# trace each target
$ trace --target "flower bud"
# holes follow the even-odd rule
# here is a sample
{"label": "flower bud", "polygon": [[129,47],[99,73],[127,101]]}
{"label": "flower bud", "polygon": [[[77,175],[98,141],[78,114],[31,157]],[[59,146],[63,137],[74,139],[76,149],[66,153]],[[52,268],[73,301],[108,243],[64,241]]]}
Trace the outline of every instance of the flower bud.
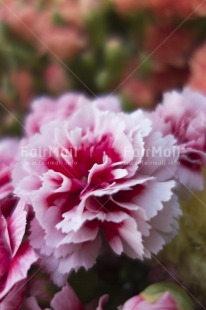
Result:
{"label": "flower bud", "polygon": [[131,310],[129,309],[138,310],[142,309],[153,310],[186,310],[184,309],[190,310],[194,310],[194,306],[188,296],[183,289],[172,283],[166,282],[154,284],[147,288],[141,293],[139,295],[135,296],[127,301],[120,309],[123,310]]}

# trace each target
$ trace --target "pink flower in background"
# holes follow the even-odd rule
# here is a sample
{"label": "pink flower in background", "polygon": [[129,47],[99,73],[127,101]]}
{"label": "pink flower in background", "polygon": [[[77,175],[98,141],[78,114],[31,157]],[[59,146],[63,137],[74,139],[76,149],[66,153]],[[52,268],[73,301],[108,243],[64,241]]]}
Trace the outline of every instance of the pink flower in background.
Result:
{"label": "pink flower in background", "polygon": [[199,14],[201,16],[205,16],[206,14],[206,3],[204,1],[198,0],[190,0],[191,5],[196,14]]}
{"label": "pink flower in background", "polygon": [[90,302],[84,307],[83,305],[72,288],[68,283],[60,290],[62,291],[57,291],[57,287],[50,281],[50,275],[39,272],[35,272],[31,278],[27,285],[27,296],[23,305],[23,309],[30,310],[37,310],[41,309],[40,305],[44,305],[47,309],[51,307],[54,310],[64,310],[62,309],[71,310],[82,310],[86,308],[87,310],[102,310],[103,304],[107,302],[108,296],[104,294],[99,300],[97,309],[96,308],[97,302],[96,298]]}
{"label": "pink flower in background", "polygon": [[47,97],[43,97],[36,100],[32,103],[31,107],[32,111],[28,115],[26,119],[25,126],[25,135],[29,136],[39,132],[42,125],[44,125],[50,121],[57,120],[62,120],[67,119],[77,110],[85,105],[92,104],[96,104],[99,108],[103,110],[107,109],[116,112],[120,112],[121,108],[120,102],[114,97],[110,97],[109,100],[104,97],[98,99],[93,101],[92,103],[89,99],[82,95],[73,93],[60,96],[57,100]]}
{"label": "pink flower in background", "polygon": [[[24,294],[24,289],[25,285],[24,281],[27,277],[27,273],[31,266],[37,259],[37,257],[30,245],[28,241],[22,242],[25,233],[26,225],[26,218],[27,214],[24,208],[25,205],[22,201],[18,202],[16,198],[9,196],[1,201],[0,210],[0,262],[1,260],[0,269],[0,304],[4,306],[3,309],[15,310],[18,309],[18,301],[20,304]],[[14,303],[14,296],[15,298],[15,306]]]}
{"label": "pink flower in background", "polygon": [[67,1],[62,1],[56,2],[56,9],[57,11],[57,8],[61,15],[64,19],[66,21],[70,24],[75,24],[80,27],[84,26],[85,17],[86,17],[91,14],[95,11],[100,10],[104,1],[102,0],[81,0],[77,1],[69,0],[65,0]]}
{"label": "pink flower in background", "polygon": [[156,67],[156,64],[154,64],[153,72],[151,74],[148,81],[149,86],[157,99],[158,98],[163,95],[161,94],[164,92],[168,90],[169,89],[174,89],[181,88],[188,80],[189,75],[189,71],[188,69],[183,67],[184,68],[173,67],[168,65],[160,68]]}
{"label": "pink flower in background", "polygon": [[192,189],[199,190],[203,190],[203,181],[202,168],[206,166],[206,140],[205,136],[206,126],[206,97],[196,92],[194,92],[186,88],[183,92],[178,92],[174,91],[170,93],[165,93],[163,100],[163,105],[158,106],[155,112],[153,112],[151,118],[153,119],[154,127],[162,132],[164,135],[173,134],[177,140],[177,144],[179,147],[179,164],[177,170],[177,178],[182,184]]}
{"label": "pink flower in background", "polygon": [[[26,202],[32,205],[36,215],[31,225],[31,245],[37,250],[49,272],[53,274],[53,280],[59,285],[63,284],[64,280],[73,269],[77,270],[81,267],[89,268],[93,266],[101,250],[103,234],[114,252],[119,255],[123,252],[133,258],[150,257],[151,253],[157,253],[162,247],[175,233],[177,229],[176,219],[180,213],[178,204],[172,192],[175,183],[172,179],[176,166],[176,155],[169,158],[165,156],[165,148],[174,154],[173,146],[175,142],[172,136],[162,137],[160,132],[153,132],[149,121],[140,110],[132,114],[116,113],[98,108],[98,104],[85,104],[74,113],[67,120],[50,122],[40,128],[40,133],[31,137],[22,148],[14,173],[15,193]],[[151,154],[153,147],[162,150],[160,154]],[[100,98],[96,103],[105,102]],[[170,170],[166,169],[165,165],[170,165]]]}
{"label": "pink flower in background", "polygon": [[[51,310],[49,309],[56,310],[83,310],[85,309],[76,295],[72,288],[68,285],[67,285],[62,288],[60,292],[56,293],[52,300],[51,299],[50,307],[52,308],[45,308],[49,310]],[[30,297],[25,300],[24,306],[25,305],[27,310],[43,310],[39,306],[37,301],[35,297]],[[99,301],[99,305],[97,306],[96,310],[103,310],[102,305],[107,301],[108,297],[105,295],[101,297]]]}
{"label": "pink flower in background", "polygon": [[14,286],[5,297],[1,300],[0,301],[1,310],[16,310],[23,309],[20,307],[22,307],[26,291],[26,289],[27,279],[20,281],[15,285]]}
{"label": "pink flower in background", "polygon": [[4,139],[0,140],[0,201],[13,192],[13,187],[11,179],[12,170],[14,166],[15,158],[18,152],[19,143],[17,139],[7,138],[8,139]]}
{"label": "pink flower in background", "polygon": [[[53,57],[57,57],[61,59],[68,59],[75,56],[77,52],[83,48],[86,44],[86,38],[84,34],[82,33],[77,29],[70,27],[71,28],[65,27],[56,27],[52,26],[47,29],[48,28],[42,28],[40,33],[39,34],[41,41],[36,43],[38,43],[38,49],[40,53],[47,53],[49,52]],[[44,42],[44,44],[41,43]]]}
{"label": "pink flower in background", "polygon": [[188,84],[191,89],[202,92],[205,94],[206,94],[206,56],[205,58],[206,52],[206,43],[199,48],[197,50],[194,54],[190,62],[190,67],[191,73],[190,78]]}
{"label": "pink flower in background", "polygon": [[189,18],[191,19],[196,17],[197,15],[204,16],[206,15],[206,5],[204,1],[198,0],[182,0],[178,2],[178,6],[175,1],[171,0],[163,0],[165,1],[159,0],[148,0],[147,3],[147,7],[152,9],[155,13],[162,17],[170,17],[179,16],[183,18]]}
{"label": "pink flower in background", "polygon": [[56,289],[55,285],[51,282],[48,273],[46,278],[45,274],[42,274],[41,272],[37,272],[31,279],[28,283],[27,288],[29,287],[29,290],[27,290],[27,295],[32,296],[31,300],[32,299],[36,299],[39,304],[46,304],[50,303],[51,298],[52,300],[54,290]]}
{"label": "pink flower in background", "polygon": [[151,303],[147,301],[142,297],[139,295],[132,298],[127,301],[120,309],[123,310],[168,310],[179,310],[179,308],[176,303],[175,301],[170,294],[170,293],[165,292],[156,302],[152,303]]}
{"label": "pink flower in background", "polygon": [[[50,54],[51,58],[69,59],[74,56],[83,48],[84,48],[87,42],[87,38],[84,30],[82,26],[82,21],[80,11],[78,11],[78,5],[75,5],[74,1],[68,3],[67,7],[61,9],[61,4],[60,7],[54,5],[54,3],[47,7],[43,8],[38,16],[38,24],[36,21],[34,32],[38,37],[39,39],[36,40],[36,45],[39,53]],[[55,23],[55,13],[59,15],[63,22],[62,24]]]}
{"label": "pink flower in background", "polygon": [[33,92],[33,78],[30,72],[25,70],[20,70],[13,72],[11,75],[11,82],[17,93],[19,98],[19,100],[21,103],[21,108],[27,108],[30,102]]}
{"label": "pink flower in background", "polygon": [[142,0],[112,0],[113,4],[114,2],[115,7],[119,13],[125,14],[125,13],[144,8],[146,6],[144,1]]}
{"label": "pink flower in background", "polygon": [[169,282],[159,282],[161,283],[156,283],[148,287],[142,292],[138,295],[133,297],[121,306],[117,308],[120,310],[187,310],[194,310],[194,306],[191,301],[189,297],[183,289],[177,285]]}
{"label": "pink flower in background", "polygon": [[[185,18],[190,18],[194,17],[195,13],[191,4],[191,0],[180,0],[177,5],[176,1],[170,0],[163,0],[165,1],[159,0],[148,0],[147,3],[147,7],[149,8],[156,14],[162,18],[174,18],[174,16],[179,16]],[[189,16],[191,15],[193,11],[194,15]]]}
{"label": "pink flower in background", "polygon": [[[3,21],[7,23],[7,24],[14,34],[15,34],[25,40],[30,41],[35,38],[31,32],[35,32],[35,26],[37,22],[38,18],[38,12],[35,7],[31,4],[23,4],[17,1],[7,1],[7,4],[4,0],[4,2],[6,5],[5,7],[3,3],[1,3],[0,12],[0,14],[3,14]],[[15,11],[15,16],[14,14]]]}
{"label": "pink flower in background", "polygon": [[121,93],[129,100],[133,103],[135,107],[151,108],[152,107],[154,103],[152,90],[149,86],[139,79],[131,77],[131,78],[126,81],[125,82],[122,86],[121,89]]}
{"label": "pink flower in background", "polygon": [[66,72],[63,67],[57,64],[50,64],[46,69],[44,73],[44,80],[47,87],[49,91],[53,92],[51,93],[56,93],[65,91],[68,88],[69,84],[69,79],[67,76]]}
{"label": "pink flower in background", "polygon": [[[113,0],[111,1],[115,4],[115,8],[117,9],[119,13],[126,14],[126,13],[134,11],[134,10],[149,9],[162,18],[173,18],[174,16],[187,17],[193,18],[193,15],[201,14],[199,15],[205,15],[205,9],[204,5],[200,6],[201,2],[201,0],[183,0],[179,1],[178,6],[177,3],[173,0],[146,0],[148,1],[140,0]],[[190,16],[190,15],[194,10],[194,14]],[[199,9],[196,8],[200,5]]]}
{"label": "pink flower in background", "polygon": [[32,103],[31,108],[31,113],[27,117],[25,123],[25,134],[29,136],[39,132],[41,126],[53,120],[62,120],[68,117],[77,109],[81,106],[88,103],[88,101],[86,97],[75,94],[67,94],[60,97],[56,100],[49,97],[44,97],[37,99]]}
{"label": "pink flower in background", "polygon": [[153,62],[157,63],[156,66],[160,66],[171,65],[178,67],[184,67],[187,63],[189,57],[192,51],[194,44],[194,40],[190,32],[185,30],[180,29],[172,35],[171,34],[174,30],[174,26],[153,26],[148,27],[146,33],[144,43],[144,49],[148,54],[152,53],[151,57],[150,57]]}
{"label": "pink flower in background", "polygon": [[[0,19],[7,23],[12,32],[24,40],[33,42],[39,52],[49,54],[53,57],[58,57],[62,59],[67,59],[73,56],[86,45],[86,36],[83,30],[83,13],[80,9],[81,5],[73,3],[75,1],[71,1],[67,5],[62,3],[58,5],[54,2],[48,4],[44,4],[40,9],[35,3],[19,3],[16,1],[12,1],[9,3],[5,3],[5,7],[2,3],[0,7]],[[66,25],[59,25],[55,24],[54,19],[55,13],[58,13],[62,18]]]}
{"label": "pink flower in background", "polygon": [[[52,310],[82,310],[84,309],[80,302],[78,298],[70,286],[69,287],[68,285],[63,287],[61,291],[55,294],[55,295],[51,301],[50,305]],[[40,306],[39,306],[36,298],[32,296],[25,300],[25,304],[24,304],[27,310],[41,310]]]}

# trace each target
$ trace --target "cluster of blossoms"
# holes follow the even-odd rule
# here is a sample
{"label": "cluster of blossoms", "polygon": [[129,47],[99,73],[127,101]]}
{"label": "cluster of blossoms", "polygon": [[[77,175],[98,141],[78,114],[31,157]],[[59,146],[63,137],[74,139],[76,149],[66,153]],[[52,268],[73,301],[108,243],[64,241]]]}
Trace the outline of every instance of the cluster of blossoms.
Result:
{"label": "cluster of blossoms", "polygon": [[206,11],[206,7],[205,3],[200,0],[181,0],[178,4],[171,0],[167,0],[163,1],[159,0],[150,0],[146,1],[140,0],[111,0],[115,5],[117,10],[122,13],[129,12],[133,10],[140,9],[148,9],[152,11],[156,14],[160,16],[165,15],[166,18],[173,16],[187,17],[191,14],[196,16],[197,15],[205,15]]}
{"label": "cluster of blossoms", "polygon": [[[169,240],[176,234],[178,227],[178,219],[181,213],[176,193],[183,187],[200,190],[203,188],[202,168],[206,167],[206,145],[205,141],[206,121],[206,97],[186,88],[182,93],[172,92],[165,95],[162,104],[153,112],[149,113],[141,110],[128,114],[122,111],[119,99],[115,97],[100,97],[94,100],[78,94],[65,94],[56,100],[46,97],[34,101],[30,112],[25,121],[25,135],[21,141],[5,139],[0,142],[0,210],[1,214],[0,221],[0,302],[4,309],[10,310],[21,309],[41,309],[38,303],[38,296],[31,292],[29,297],[26,288],[26,284],[29,278],[28,272],[31,266],[37,265],[50,275],[53,282],[62,289],[50,301],[50,306],[53,310],[68,309],[83,310],[83,306],[67,282],[71,273],[83,267],[87,270],[94,266],[98,257],[104,254],[108,247],[118,256],[125,253],[130,258],[142,260],[158,253]],[[168,292],[151,302],[139,296],[125,303],[121,309],[161,309],[162,303],[175,310],[179,308]],[[108,297],[104,295],[99,300],[98,310],[102,309]]]}
{"label": "cluster of blossoms", "polygon": [[[1,88],[0,93],[0,100],[18,117],[25,113],[30,102],[35,94],[49,93],[53,95],[59,95],[66,90],[71,89],[98,94],[104,92],[114,91],[117,87],[127,108],[132,109],[139,107],[149,108],[153,107],[163,92],[188,84],[193,89],[206,92],[205,76],[205,43],[204,20],[206,13],[204,1],[198,0],[182,0],[177,3],[172,0],[97,0],[25,1],[5,0],[0,3],[1,50],[0,71]],[[0,133],[8,132],[12,121],[3,115]],[[79,80],[86,81],[86,86]],[[131,75],[131,71],[136,73]],[[14,102],[18,104],[18,108]]]}

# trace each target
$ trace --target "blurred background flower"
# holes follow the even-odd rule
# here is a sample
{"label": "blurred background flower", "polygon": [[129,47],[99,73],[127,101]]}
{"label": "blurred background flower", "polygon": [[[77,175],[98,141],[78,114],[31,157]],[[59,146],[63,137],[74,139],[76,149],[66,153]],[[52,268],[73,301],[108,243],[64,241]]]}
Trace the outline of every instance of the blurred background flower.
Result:
{"label": "blurred background flower", "polygon": [[119,307],[119,310],[132,310],[130,309],[137,310],[162,310],[160,309],[169,310],[193,310],[194,306],[188,296],[183,289],[176,285],[172,283],[168,282],[157,283],[152,285],[148,287],[142,292],[138,295],[133,297],[126,302],[122,307]]}
{"label": "blurred background flower", "polygon": [[[187,83],[194,88],[206,92],[206,86],[204,82],[204,45],[200,47],[206,39],[205,31],[206,21],[206,15],[205,5],[198,0],[182,0],[177,3],[173,1],[151,0],[147,1],[137,0],[93,0],[25,1],[3,0],[0,5],[0,82],[0,103],[6,107],[19,119],[29,107],[29,103],[34,95],[48,93],[58,95],[65,90],[72,90],[83,91],[91,95],[116,91],[121,94],[125,104],[125,109],[130,110],[138,107],[151,108],[161,99],[161,93],[172,88],[180,88]],[[1,133],[13,130],[12,123],[18,124],[5,117],[6,110],[1,106],[1,120],[2,124]]]}

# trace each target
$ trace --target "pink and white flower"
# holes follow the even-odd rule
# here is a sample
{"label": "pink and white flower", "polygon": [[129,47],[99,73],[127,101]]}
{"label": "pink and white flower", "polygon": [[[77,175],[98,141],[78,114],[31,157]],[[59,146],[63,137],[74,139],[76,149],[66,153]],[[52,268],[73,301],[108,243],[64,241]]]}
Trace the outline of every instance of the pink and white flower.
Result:
{"label": "pink and white flower", "polygon": [[32,103],[32,110],[26,119],[25,126],[26,135],[30,136],[38,132],[39,132],[41,126],[53,120],[62,120],[66,119],[70,116],[78,109],[88,104],[92,104],[97,105],[100,109],[105,110],[110,110],[118,113],[121,109],[120,102],[114,97],[110,97],[109,100],[103,97],[93,101],[90,101],[87,97],[73,93],[69,93],[71,94],[66,94],[61,96],[56,100],[49,97],[43,97],[36,100]]}
{"label": "pink and white flower", "polygon": [[186,89],[182,92],[175,91],[165,94],[163,100],[163,104],[158,106],[155,112],[150,116],[153,120],[153,124],[156,129],[161,131],[165,135],[172,134],[176,138],[179,149],[179,165],[177,171],[177,177],[180,183],[193,190],[203,190],[203,179],[202,168],[206,166],[206,140],[205,136],[206,130],[206,97],[198,92],[194,92],[189,89]]}
{"label": "pink and white flower", "polygon": [[18,152],[18,148],[19,144],[18,140],[10,138],[8,138],[0,141],[0,201],[6,197],[8,195],[12,193],[13,189],[13,187],[11,179],[12,170],[14,165],[15,160],[15,156],[16,156]]}
{"label": "pink and white flower", "polygon": [[[27,277],[27,273],[31,266],[37,259],[37,257],[30,245],[28,241],[23,242],[26,226],[26,218],[27,214],[24,208],[24,204],[22,201],[18,202],[16,198],[9,196],[1,201],[0,210],[0,262],[1,260],[0,269],[0,303],[3,309],[15,310],[18,309],[24,296],[25,284],[24,282]],[[14,301],[14,295],[15,297],[15,304]]]}
{"label": "pink and white flower", "polygon": [[[42,258],[49,272],[53,274],[53,281],[62,286],[65,278],[73,269],[77,270],[81,267],[88,269],[94,265],[102,246],[102,237],[107,240],[113,251],[118,255],[124,252],[130,257],[142,259],[158,252],[167,240],[173,236],[177,228],[176,219],[180,213],[178,204],[172,190],[176,183],[172,180],[176,164],[176,157],[169,159],[164,150],[170,150],[171,155],[175,141],[172,136],[162,137],[160,132],[152,132],[150,119],[145,118],[142,111],[137,111],[131,114],[117,113],[101,110],[96,105],[86,104],[70,116],[68,120],[51,122],[40,128],[40,133],[33,136],[27,141],[20,155],[18,163],[15,168],[14,175],[15,192],[20,198],[34,207],[35,217],[31,225],[31,244]],[[152,160],[147,156],[154,147],[161,150],[161,154],[150,154]],[[171,164],[170,171],[164,166]]]}

